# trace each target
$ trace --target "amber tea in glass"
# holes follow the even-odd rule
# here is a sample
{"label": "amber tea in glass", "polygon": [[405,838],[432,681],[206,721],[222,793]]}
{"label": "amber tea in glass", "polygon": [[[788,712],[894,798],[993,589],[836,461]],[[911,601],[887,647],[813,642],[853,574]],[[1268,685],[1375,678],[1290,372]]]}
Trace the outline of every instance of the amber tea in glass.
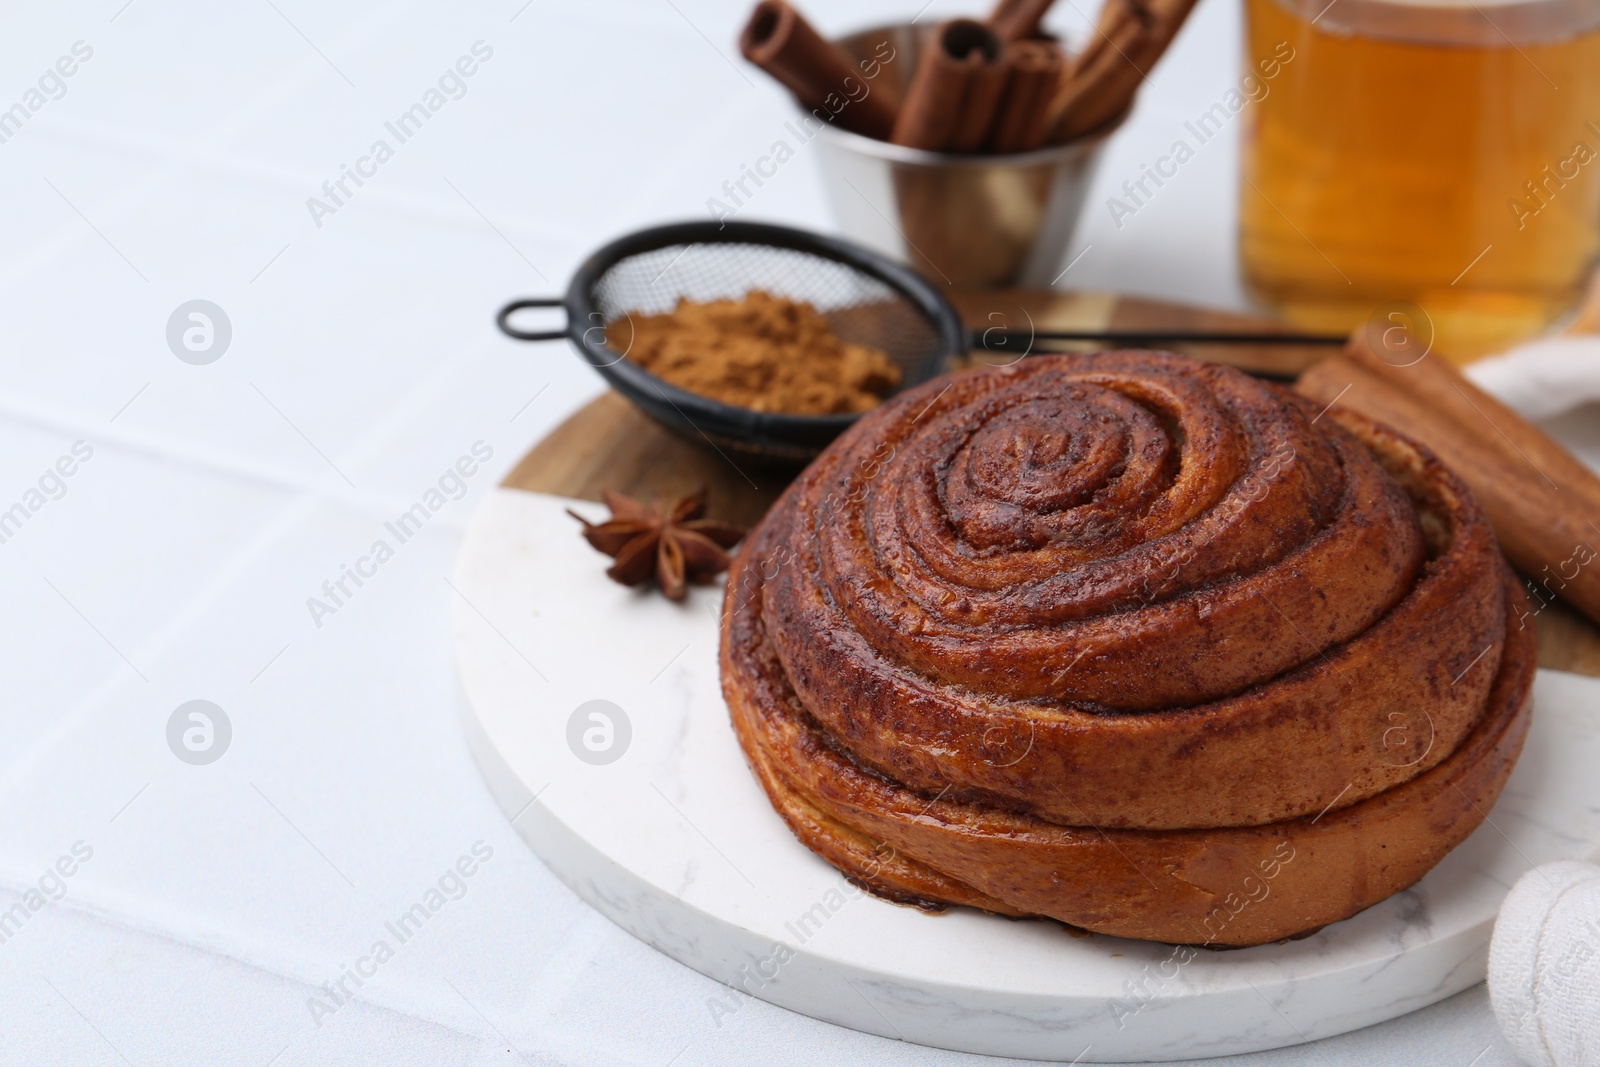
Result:
{"label": "amber tea in glass", "polygon": [[1246,0],[1246,63],[1293,49],[1267,95],[1246,109],[1240,191],[1240,252],[1244,281],[1252,296],[1301,326],[1342,331],[1362,323],[1376,306],[1399,299],[1415,302],[1432,318],[1438,350],[1460,361],[1493,352],[1544,330],[1578,302],[1600,244],[1600,0],[1400,3],[1359,0]]}

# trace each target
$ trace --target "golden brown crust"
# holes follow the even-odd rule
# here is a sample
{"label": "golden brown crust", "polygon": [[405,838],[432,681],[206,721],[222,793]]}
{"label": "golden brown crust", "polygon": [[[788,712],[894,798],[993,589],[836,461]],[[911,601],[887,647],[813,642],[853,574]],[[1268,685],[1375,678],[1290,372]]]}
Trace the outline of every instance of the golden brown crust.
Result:
{"label": "golden brown crust", "polygon": [[[896,897],[1038,915],[1128,937],[1244,945],[1290,936],[1347,916],[1414,882],[1470,831],[1501,787],[1525,731],[1532,644],[1513,610],[1520,601],[1482,516],[1461,484],[1415,444],[1360,418],[1328,416],[1231,371],[1152,353],[1104,353],[973,372],[896,399],[843,437],[786,493],[734,561],[723,638],[723,685],[742,745],[774,804],[807,846],[875,890]],[[1215,909],[1233,893],[1251,901],[1219,930]]]}
{"label": "golden brown crust", "polygon": [[[1366,801],[1318,815],[1256,827],[1156,831],[1073,828],[906,790],[869,772],[831,748],[818,726],[751,691],[732,689],[728,698],[736,733],[771,800],[806,845],[877,893],[902,902],[969,905],[1008,915],[1042,915],[1098,932],[1139,939],[1221,946],[1248,946],[1299,936],[1356,913],[1415,883],[1479,824],[1499,794],[1520,750],[1531,715],[1533,631],[1516,628],[1513,622],[1487,714],[1451,757],[1423,775]],[[809,825],[798,825],[789,812],[799,805],[814,815]],[[1507,590],[1517,595],[1516,580],[1506,575]]]}

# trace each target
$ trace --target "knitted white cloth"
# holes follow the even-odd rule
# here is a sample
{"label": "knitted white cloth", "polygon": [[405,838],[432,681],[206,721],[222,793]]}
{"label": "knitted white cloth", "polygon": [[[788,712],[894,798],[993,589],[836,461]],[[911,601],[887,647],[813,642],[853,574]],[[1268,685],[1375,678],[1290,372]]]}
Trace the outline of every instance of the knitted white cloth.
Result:
{"label": "knitted white cloth", "polygon": [[1600,1064],[1600,866],[1576,861],[1558,861],[1531,870],[1516,883],[1499,913],[1490,948],[1488,983],[1490,999],[1499,1024],[1519,1057],[1534,1067],[1593,1067]]}

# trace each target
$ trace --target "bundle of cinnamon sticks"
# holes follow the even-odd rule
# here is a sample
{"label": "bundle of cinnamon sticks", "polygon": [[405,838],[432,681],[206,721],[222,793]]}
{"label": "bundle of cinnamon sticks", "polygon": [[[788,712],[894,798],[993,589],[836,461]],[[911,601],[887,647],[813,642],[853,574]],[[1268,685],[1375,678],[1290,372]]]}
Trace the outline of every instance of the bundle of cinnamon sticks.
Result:
{"label": "bundle of cinnamon sticks", "polygon": [[1022,152],[1073,140],[1111,125],[1129,110],[1139,87],[1179,30],[1196,0],[1103,0],[1098,22],[1085,47],[1073,57],[1040,25],[1053,0],[1000,0],[986,20],[952,19],[935,27],[902,94],[893,88],[901,79],[878,79],[882,66],[893,61],[894,50],[886,45],[870,58],[857,59],[824,38],[785,0],[760,0],[739,39],[743,55],[789,88],[803,107],[822,120],[869,137],[928,151],[1000,154]]}

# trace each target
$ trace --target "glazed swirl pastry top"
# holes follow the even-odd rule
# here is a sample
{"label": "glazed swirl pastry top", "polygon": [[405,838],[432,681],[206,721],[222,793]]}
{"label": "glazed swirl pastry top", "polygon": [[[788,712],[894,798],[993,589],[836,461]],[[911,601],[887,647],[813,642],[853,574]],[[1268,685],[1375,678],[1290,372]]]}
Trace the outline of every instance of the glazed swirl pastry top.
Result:
{"label": "glazed swirl pastry top", "polygon": [[[748,540],[732,573],[723,680],[737,721],[758,674],[833,753],[869,776],[918,795],[1069,827],[1169,830],[1263,826],[1350,807],[1409,781],[1450,758],[1485,716],[1506,644],[1505,572],[1487,524],[1458,481],[1398,434],[1341,412],[1328,412],[1230,369],[1154,352],[1047,357],[955,375],[896,398],[860,421],[805,472]],[[748,752],[757,733],[740,729]]]}
{"label": "glazed swirl pastry top", "polygon": [[838,610],[834,619],[815,614],[797,626],[847,625],[888,659],[945,683],[1012,700],[1074,700],[1107,711],[1139,711],[1213,699],[1265,680],[1368,627],[1411,587],[1422,558],[1420,530],[1405,495],[1352,440],[1320,434],[1299,409],[1242,376],[1203,371],[1190,378],[1173,374],[1157,358],[1130,354],[1075,372],[1040,362],[1021,370],[960,378],[919,417],[891,427],[869,457],[852,448],[835,458],[838,481],[810,514],[822,536],[812,572],[789,571],[779,582],[791,595],[824,592]]}

